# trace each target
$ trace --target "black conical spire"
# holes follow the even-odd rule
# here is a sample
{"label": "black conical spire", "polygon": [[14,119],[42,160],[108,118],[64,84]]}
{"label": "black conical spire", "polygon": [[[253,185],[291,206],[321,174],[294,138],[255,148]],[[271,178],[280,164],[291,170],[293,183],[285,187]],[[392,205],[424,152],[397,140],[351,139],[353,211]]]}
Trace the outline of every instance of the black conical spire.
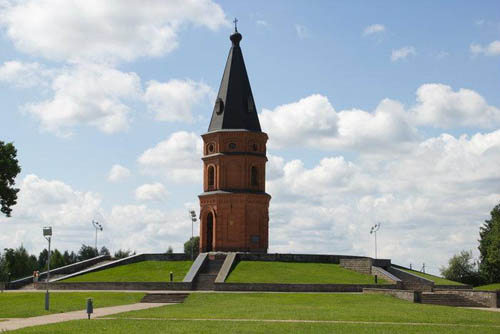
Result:
{"label": "black conical spire", "polygon": [[209,132],[227,129],[242,129],[252,131],[261,132],[260,125],[243,57],[239,44],[243,36],[237,31],[236,24],[237,20],[235,18],[235,31],[230,37],[232,44],[228,57],[223,76],[217,97],[208,131]]}

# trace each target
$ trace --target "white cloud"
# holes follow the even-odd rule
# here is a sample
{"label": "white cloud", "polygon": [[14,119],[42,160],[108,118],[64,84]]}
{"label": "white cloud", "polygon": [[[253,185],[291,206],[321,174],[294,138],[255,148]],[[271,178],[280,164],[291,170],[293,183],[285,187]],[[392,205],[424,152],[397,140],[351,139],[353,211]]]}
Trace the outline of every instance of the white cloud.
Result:
{"label": "white cloud", "polygon": [[141,94],[140,79],[135,73],[125,73],[103,65],[87,64],[79,64],[63,70],[54,78],[51,87],[54,93],[53,98],[37,103],[27,104],[23,109],[40,121],[42,129],[63,136],[71,135],[73,128],[78,125],[86,125],[96,127],[103,132],[112,133],[127,130],[129,123],[128,115],[131,109],[125,103],[130,100],[140,98]]}
{"label": "white cloud", "polygon": [[267,21],[263,20],[257,20],[256,23],[257,26],[265,27],[269,27],[270,25]]}
{"label": "white cloud", "polygon": [[194,106],[210,100],[208,99],[214,95],[213,91],[209,86],[202,82],[197,82],[190,80],[183,80],[173,79],[165,83],[154,81],[148,82],[144,98],[148,106],[148,109],[156,115],[156,119],[163,121],[193,121],[192,110]]}
{"label": "white cloud", "polygon": [[470,49],[471,53],[476,54],[483,54],[489,56],[496,56],[500,55],[500,40],[497,40],[492,42],[486,46],[482,46],[478,44],[472,44],[470,45]]}
{"label": "white cloud", "polygon": [[152,184],[144,184],[138,187],[135,192],[135,196],[137,200],[144,201],[162,201],[166,199],[168,193],[166,189],[163,184],[159,183],[154,183]]}
{"label": "white cloud", "polygon": [[323,158],[317,165],[308,167],[300,160],[285,161],[275,156],[272,160],[282,160],[273,167],[282,166],[282,172],[266,183],[266,189],[273,197],[271,204],[271,252],[287,251],[302,252],[373,255],[373,241],[368,233],[370,226],[377,222],[383,222],[379,236],[379,256],[392,258],[393,262],[405,265],[426,263],[437,274],[439,266],[445,264],[449,257],[463,249],[476,249],[479,227],[487,217],[492,207],[500,202],[500,171],[497,167],[500,163],[500,130],[489,133],[458,137],[444,135],[424,140],[399,156],[388,153],[376,159],[363,159],[355,163],[341,156]]}
{"label": "white cloud", "polygon": [[488,128],[500,126],[500,109],[496,107],[489,105],[483,97],[476,92],[472,90],[462,88],[457,91],[453,91],[451,87],[443,84],[424,84],[417,89],[417,104],[412,110],[418,124],[444,128],[449,128],[455,126],[478,126]]}
{"label": "white cloud", "polygon": [[169,138],[159,143],[154,147],[146,150],[138,159],[140,165],[144,172],[155,175],[162,175],[169,180],[188,183],[193,182],[200,182],[202,174],[202,166],[200,158],[202,154],[202,140],[197,134],[182,131],[173,133]]}
{"label": "white cloud", "polygon": [[50,80],[54,73],[55,72],[44,68],[44,66],[36,62],[28,63],[16,60],[4,62],[0,67],[0,81],[11,83],[18,87],[26,88],[41,85],[46,85]]}
{"label": "white cloud", "polygon": [[130,170],[123,166],[118,164],[114,164],[116,165],[113,165],[108,174],[108,181],[113,182],[118,182],[129,177],[131,173],[130,174]]}
{"label": "white cloud", "polygon": [[411,55],[416,55],[416,51],[414,47],[412,46],[401,47],[400,49],[392,50],[391,57],[391,61],[394,62],[399,60],[404,59]]}
{"label": "white cloud", "polygon": [[306,27],[306,26],[298,24],[295,24],[295,30],[298,38],[301,39],[306,39],[310,37],[311,35],[309,28]]}
{"label": "white cloud", "polygon": [[263,130],[271,134],[270,139],[270,147],[274,148],[304,146],[322,149],[357,149],[365,151],[371,151],[388,148],[392,150],[398,147],[402,147],[413,140],[416,135],[416,130],[408,123],[406,114],[403,107],[399,102],[386,99],[382,101],[373,113],[355,109],[336,112],[326,97],[319,95],[312,95],[296,102],[280,106],[271,111],[264,109],[260,116]]}
{"label": "white cloud", "polygon": [[80,1],[76,0],[28,0],[24,1],[13,1],[4,7],[0,15],[0,24],[4,25],[8,36],[19,50],[30,54],[41,55],[49,59],[64,60],[84,60],[103,61],[124,60],[129,61],[141,56],[159,56],[174,50],[178,45],[178,31],[187,24],[215,29],[227,24],[224,12],[220,6],[209,0],[187,1],[173,0],[167,1],[145,0],[109,0],[105,1],[93,0]]}
{"label": "white cloud", "polygon": [[366,36],[370,35],[384,32],[386,29],[384,25],[380,24],[373,24],[371,25],[366,27],[363,32],[363,35]]}

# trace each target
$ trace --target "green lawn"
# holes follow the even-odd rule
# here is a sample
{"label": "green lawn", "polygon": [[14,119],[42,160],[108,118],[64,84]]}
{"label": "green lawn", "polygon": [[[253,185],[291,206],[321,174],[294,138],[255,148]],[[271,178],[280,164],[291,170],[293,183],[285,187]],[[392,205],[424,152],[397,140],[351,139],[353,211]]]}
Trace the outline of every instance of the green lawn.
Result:
{"label": "green lawn", "polygon": [[50,292],[50,311],[44,311],[44,303],[45,293],[39,292],[10,292],[8,293],[0,293],[0,318],[23,318],[85,309],[87,298],[94,298],[94,308],[136,303],[140,301],[144,295],[143,293],[88,292]]}
{"label": "green lawn", "polygon": [[399,269],[430,280],[434,282],[437,285],[464,285],[461,283],[457,282],[445,279],[445,278],[440,277],[412,270],[408,269],[397,268]]}
{"label": "green lawn", "polygon": [[396,322],[460,324],[468,325],[472,324],[495,325],[500,326],[500,313],[460,308],[412,303],[384,295],[337,293],[192,293],[183,304],[172,305],[146,310],[123,313],[112,317],[128,318],[132,317],[137,318],[198,319],[279,319],[312,320],[333,320],[379,322]]}
{"label": "green lawn", "polygon": [[[348,294],[334,293],[326,294],[304,293],[192,293],[183,304],[169,305],[147,310],[129,312],[111,316],[107,319],[93,320],[82,320],[28,328],[11,332],[19,334],[24,333],[55,334],[71,333],[90,334],[107,333],[111,334],[126,333],[130,334],[191,333],[213,334],[220,333],[270,333],[313,333],[324,334],[328,333],[421,334],[427,333],[440,334],[498,333],[500,328],[500,313],[451,307],[415,304],[387,296],[379,295]],[[369,323],[324,323],[255,321],[255,320],[289,320],[360,321]]]}
{"label": "green lawn", "polygon": [[473,288],[476,290],[487,290],[491,291],[500,290],[500,283],[495,283],[493,284],[485,285]]}
{"label": "green lawn", "polygon": [[[231,283],[235,282],[242,283],[313,283],[318,284],[322,283],[327,284],[374,284],[374,276],[363,274],[350,270],[342,268],[337,264],[315,263],[274,262],[258,261],[240,261],[225,281]],[[379,278],[379,284],[388,284],[388,282]]]}
{"label": "green lawn", "polygon": [[189,334],[193,333],[214,334],[226,333],[249,334],[277,334],[300,333],[329,334],[348,334],[352,333],[361,334],[455,334],[497,334],[499,329],[490,327],[475,327],[435,326],[429,325],[413,326],[389,324],[385,325],[355,324],[296,323],[235,322],[223,321],[169,321],[147,320],[81,320],[51,325],[32,327],[10,332],[8,333],[17,334],[65,334],[69,333],[90,334],[116,334],[127,333],[132,334],[137,333],[160,334]]}
{"label": "green lawn", "polygon": [[184,277],[192,265],[192,261],[144,261],[141,262],[120,266],[83,275],[78,276],[61,281],[62,283],[67,282],[166,282],[170,280],[169,275],[172,271],[174,275],[174,281],[182,281]]}

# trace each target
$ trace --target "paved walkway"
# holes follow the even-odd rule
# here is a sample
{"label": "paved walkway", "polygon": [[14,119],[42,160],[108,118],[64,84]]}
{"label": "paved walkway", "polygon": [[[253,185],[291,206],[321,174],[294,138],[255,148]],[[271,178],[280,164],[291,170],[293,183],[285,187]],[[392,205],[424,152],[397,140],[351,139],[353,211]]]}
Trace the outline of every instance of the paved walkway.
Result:
{"label": "paved walkway", "polygon": [[[70,312],[53,314],[28,318],[18,318],[0,322],[0,332],[4,331],[20,329],[21,328],[42,325],[74,320],[87,319],[87,315],[85,310],[79,310]],[[92,318],[111,315],[123,312],[146,309],[170,304],[160,303],[137,303],[133,304],[116,306],[99,308],[95,308]]]}

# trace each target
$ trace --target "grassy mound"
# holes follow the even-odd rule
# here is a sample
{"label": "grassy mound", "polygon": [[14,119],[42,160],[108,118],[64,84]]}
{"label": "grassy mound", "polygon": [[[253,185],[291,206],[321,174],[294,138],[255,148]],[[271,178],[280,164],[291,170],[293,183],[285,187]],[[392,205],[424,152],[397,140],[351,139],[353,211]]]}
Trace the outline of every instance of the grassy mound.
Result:
{"label": "grassy mound", "polygon": [[[300,283],[323,284],[374,284],[374,276],[363,274],[340,267],[338,264],[314,263],[273,262],[259,261],[240,261],[225,282],[234,283]],[[379,284],[390,284],[386,280],[379,279]]]}
{"label": "grassy mound", "polygon": [[493,291],[500,290],[500,283],[495,283],[493,284],[485,285],[476,287],[473,289],[478,290],[484,290]]}
{"label": "grassy mound", "polygon": [[166,282],[170,280],[169,275],[172,271],[174,275],[174,281],[182,281],[191,266],[192,262],[190,261],[144,261],[141,262],[125,265],[86,274],[74,277],[61,281],[63,282]]}
{"label": "grassy mound", "polygon": [[437,285],[464,285],[464,284],[446,279],[441,277],[412,270],[408,269],[397,268],[399,269],[407,272],[424,278],[432,281]]}
{"label": "grassy mound", "polygon": [[45,294],[41,292],[10,292],[8,293],[0,293],[0,318],[22,318],[80,310],[86,309],[86,298],[93,298],[94,308],[130,304],[140,302],[145,293],[88,292],[50,292],[50,311],[44,311],[44,302]]}

